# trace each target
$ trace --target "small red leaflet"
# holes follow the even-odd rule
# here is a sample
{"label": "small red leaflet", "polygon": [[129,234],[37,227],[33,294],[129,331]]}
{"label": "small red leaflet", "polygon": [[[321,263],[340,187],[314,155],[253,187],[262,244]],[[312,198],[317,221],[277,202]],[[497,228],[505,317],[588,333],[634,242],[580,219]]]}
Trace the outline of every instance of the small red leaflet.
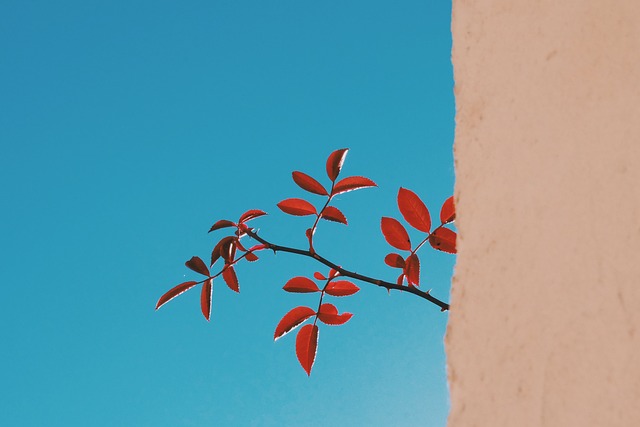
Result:
{"label": "small red leaflet", "polygon": [[404,268],[405,266],[405,262],[403,258],[398,254],[394,253],[388,253],[390,254],[386,255],[384,260],[386,264],[392,267],[397,268]]}
{"label": "small red leaflet", "polygon": [[223,259],[226,263],[231,263],[234,259],[236,251],[236,246],[237,238],[231,237],[233,238],[225,240],[221,244],[219,250],[219,254]]}
{"label": "small red leaflet", "polygon": [[445,224],[451,222],[455,220],[455,208],[454,199],[452,195],[443,203],[440,214],[441,223]]}
{"label": "small red leaflet", "polygon": [[332,206],[327,206],[322,213],[322,218],[329,221],[338,222],[347,225],[347,220],[344,214],[338,209]]}
{"label": "small red leaflet", "polygon": [[206,265],[202,260],[202,259],[196,256],[194,256],[184,264],[190,269],[196,272],[206,276],[210,276],[210,274],[209,270]]}
{"label": "small red leaflet", "polygon": [[332,194],[335,195],[364,188],[373,187],[377,186],[373,181],[365,177],[357,176],[351,176],[343,179],[337,182],[334,187]]}
{"label": "small red leaflet", "polygon": [[238,222],[240,223],[244,223],[255,218],[265,215],[267,215],[267,213],[261,210],[255,209],[253,209],[246,212],[242,215],[241,216]]}
{"label": "small red leaflet", "polygon": [[348,148],[336,150],[330,154],[327,160],[326,165],[326,169],[328,177],[331,181],[335,181],[338,176],[340,172],[347,154]]}
{"label": "small red leaflet", "polygon": [[225,220],[220,220],[213,224],[214,225],[210,228],[209,232],[215,231],[215,230],[227,227],[232,227],[237,225],[231,221]]}
{"label": "small red leaflet", "polygon": [[316,208],[312,204],[307,201],[303,199],[295,198],[290,198],[284,200],[277,204],[277,205],[282,211],[291,215],[299,216],[314,215],[317,213]]}
{"label": "small red leaflet", "polygon": [[430,214],[427,208],[420,198],[414,193],[408,189],[400,188],[397,199],[399,209],[403,217],[410,225],[419,230],[428,233],[430,232],[431,224]]}
{"label": "small red leaflet", "polygon": [[292,173],[292,177],[295,183],[303,189],[312,193],[325,196],[328,196],[328,193],[324,186],[312,177],[302,172],[294,171]]}
{"label": "small red leaflet", "polygon": [[305,236],[306,236],[309,243],[311,249],[313,246],[312,240],[315,232],[315,228],[309,228],[305,230]]}
{"label": "small red leaflet", "polygon": [[314,272],[314,277],[318,280],[326,280],[326,278],[322,273],[318,272]]}
{"label": "small red leaflet", "polygon": [[400,222],[393,218],[387,217],[383,217],[381,221],[381,230],[387,242],[394,247],[401,250],[411,250],[411,244],[409,236],[405,228]]}
{"label": "small red leaflet", "polygon": [[239,284],[237,276],[233,267],[229,266],[223,270],[222,275],[225,282],[230,289],[238,293],[239,293]]}
{"label": "small red leaflet", "polygon": [[201,292],[201,309],[204,316],[207,321],[211,320],[210,319],[212,299],[212,295],[213,287],[212,289],[213,280],[210,278],[205,280]]}
{"label": "small red leaflet", "polygon": [[347,322],[354,315],[351,313],[346,313],[338,314],[338,309],[332,304],[326,303],[321,305],[318,314],[318,319],[324,323],[330,325],[341,325]]}
{"label": "small red leaflet", "polygon": [[416,253],[412,254],[406,259],[404,271],[410,286],[419,286],[420,274],[420,263],[418,257]]}
{"label": "small red leaflet", "polygon": [[220,250],[223,245],[227,245],[227,242],[232,241],[233,241],[237,238],[234,236],[228,236],[223,238],[217,243],[212,251],[211,255],[211,259],[210,266],[213,266],[218,259],[220,258],[221,254],[220,255]]}
{"label": "small red leaflet", "polygon": [[456,240],[457,234],[453,231],[449,229],[444,227],[440,227],[433,232],[429,237],[429,241],[432,247],[438,250],[445,252],[454,254],[457,252],[456,245]]}
{"label": "small red leaflet", "polygon": [[301,365],[308,375],[310,376],[311,371],[316,357],[319,331],[317,325],[313,325],[309,324],[302,327],[299,332],[296,338],[296,355]]}
{"label": "small red leaflet", "polygon": [[326,287],[324,292],[330,295],[338,297],[353,295],[361,289],[358,286],[348,281],[343,280],[331,281]]}
{"label": "small red leaflet", "polygon": [[297,293],[308,293],[319,292],[320,290],[316,284],[312,280],[302,276],[298,276],[291,279],[284,285],[283,289],[288,292]]}
{"label": "small red leaflet", "polygon": [[185,292],[193,287],[199,283],[195,281],[189,281],[180,284],[171,289],[161,296],[156,305],[156,310],[158,309],[169,301],[181,294]]}
{"label": "small red leaflet", "polygon": [[297,326],[306,320],[310,317],[315,315],[317,313],[312,309],[308,307],[300,306],[291,310],[281,319],[276,328],[274,334],[274,341],[280,338],[289,332]]}

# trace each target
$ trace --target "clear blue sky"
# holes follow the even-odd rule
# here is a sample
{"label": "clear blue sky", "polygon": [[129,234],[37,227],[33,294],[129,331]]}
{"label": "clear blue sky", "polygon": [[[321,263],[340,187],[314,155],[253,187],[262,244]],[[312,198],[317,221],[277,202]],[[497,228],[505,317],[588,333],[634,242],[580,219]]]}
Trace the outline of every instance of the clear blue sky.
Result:
{"label": "clear blue sky", "polygon": [[[211,323],[205,321],[199,310],[199,289],[182,295],[155,313],[156,299],[174,285],[195,276],[182,264],[193,255],[207,257],[215,238],[205,232],[217,218],[235,219],[250,207],[266,210],[271,215],[253,222],[267,238],[279,243],[303,247],[308,220],[286,216],[274,206],[282,199],[304,195],[291,179],[291,170],[301,170],[326,181],[323,162],[333,149],[350,147],[343,174],[369,176],[380,188],[344,194],[337,204],[349,218],[350,226],[323,222],[316,236],[319,252],[358,272],[393,280],[396,273],[382,262],[389,249],[378,228],[381,215],[400,217],[394,200],[401,185],[421,195],[435,216],[443,200],[452,193],[454,177],[452,151],[454,111],[449,1],[192,1],[2,1],[0,7],[0,175],[3,208],[0,212],[2,291],[0,302],[1,366],[0,424],[10,426],[308,426],[331,425],[402,426],[444,426],[448,407],[443,338],[447,317],[423,299],[364,286],[358,295],[337,301],[338,308],[356,314],[346,326],[321,328],[318,356],[310,379],[295,360],[293,333],[273,344],[273,329],[283,314],[296,305],[315,304],[316,296],[287,294],[280,289],[291,276],[311,274],[317,267],[287,254],[263,255],[258,263],[237,268],[242,292],[238,296],[217,281]],[[448,301],[454,256],[424,251],[422,285]]]}

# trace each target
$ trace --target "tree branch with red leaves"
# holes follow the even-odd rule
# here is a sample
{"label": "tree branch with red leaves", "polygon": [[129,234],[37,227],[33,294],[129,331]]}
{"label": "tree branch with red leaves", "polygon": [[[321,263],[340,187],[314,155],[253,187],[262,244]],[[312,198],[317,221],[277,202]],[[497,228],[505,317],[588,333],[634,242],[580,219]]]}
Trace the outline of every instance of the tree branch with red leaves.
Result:
{"label": "tree branch with red leaves", "polygon": [[[425,235],[418,245],[413,246],[406,228],[396,218],[386,217],[381,218],[381,230],[386,241],[394,248],[409,253],[404,256],[395,252],[387,254],[383,260],[388,266],[402,270],[395,283],[353,272],[331,261],[317,253],[313,244],[314,235],[321,219],[340,223],[347,225],[346,216],[336,207],[330,204],[335,196],[343,193],[376,186],[375,182],[363,176],[352,176],[338,180],[348,149],[340,149],[331,153],[326,162],[326,171],[332,187],[328,190],[316,179],[302,172],[294,171],[292,175],[294,182],[305,191],[328,198],[320,210],[305,199],[293,198],[285,199],[276,205],[284,212],[296,216],[316,216],[313,225],[305,231],[309,247],[305,249],[293,248],[272,243],[258,234],[256,230],[246,225],[249,221],[265,215],[264,211],[255,209],[247,211],[235,222],[228,220],[217,220],[208,232],[226,228],[235,229],[234,233],[219,240],[212,251],[209,266],[200,258],[195,256],[185,263],[186,267],[206,277],[199,281],[190,281],[179,284],[161,296],[156,305],[156,310],[174,298],[199,284],[203,285],[201,291],[201,310],[206,320],[210,319],[214,278],[221,276],[231,290],[240,293],[235,267],[243,258],[252,263],[258,260],[257,252],[264,250],[289,253],[312,258],[330,269],[327,276],[317,271],[313,275],[314,279],[324,284],[321,289],[312,279],[301,276],[290,279],[282,288],[289,293],[320,293],[318,308],[300,306],[288,311],[276,327],[273,340],[278,339],[313,317],[313,323],[305,325],[299,330],[296,340],[296,354],[303,369],[310,375],[316,356],[319,330],[318,321],[330,325],[343,325],[353,316],[350,312],[340,314],[336,306],[330,303],[323,303],[324,296],[343,297],[359,292],[359,288],[345,277],[391,290],[400,290],[420,297],[434,304],[444,311],[449,310],[449,305],[425,291],[420,290],[420,262],[417,252],[428,242],[433,249],[456,254],[456,232],[445,226],[455,221],[455,210],[453,196],[444,201],[440,213],[440,225],[433,229],[429,211],[418,195],[408,189],[400,188],[397,198],[398,207],[405,221],[411,226]],[[257,244],[247,249],[241,242],[243,236],[255,240]],[[220,258],[224,261],[219,273],[211,274],[210,270]]]}

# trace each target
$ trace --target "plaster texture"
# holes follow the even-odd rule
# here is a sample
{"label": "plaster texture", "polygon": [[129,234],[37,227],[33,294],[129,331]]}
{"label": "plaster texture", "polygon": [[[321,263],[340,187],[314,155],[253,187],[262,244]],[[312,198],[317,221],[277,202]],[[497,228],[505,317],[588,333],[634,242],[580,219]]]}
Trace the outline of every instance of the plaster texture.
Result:
{"label": "plaster texture", "polygon": [[446,341],[452,407],[448,423],[450,427],[493,426],[640,426],[640,0],[453,0],[453,58],[457,109],[455,147],[458,254]]}

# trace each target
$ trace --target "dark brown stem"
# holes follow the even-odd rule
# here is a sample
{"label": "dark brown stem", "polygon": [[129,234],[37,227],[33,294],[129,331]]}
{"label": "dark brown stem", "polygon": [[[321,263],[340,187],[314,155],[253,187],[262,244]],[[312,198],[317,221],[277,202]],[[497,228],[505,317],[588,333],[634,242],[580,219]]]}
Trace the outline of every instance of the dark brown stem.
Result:
{"label": "dark brown stem", "polygon": [[309,252],[312,254],[316,253],[313,247],[313,236],[314,234],[320,219],[324,211],[331,201],[332,200],[335,181],[333,181],[331,186],[330,193],[326,202],[318,214],[311,229],[309,239],[310,247]]}
{"label": "dark brown stem", "polygon": [[295,254],[312,258],[321,263],[340,272],[341,276],[346,276],[364,282],[370,283],[391,290],[391,289],[404,291],[423,298],[436,305],[443,311],[449,310],[450,305],[432,296],[429,291],[423,291],[415,287],[409,286],[404,286],[374,278],[353,272],[343,268],[330,261],[316,253],[313,253],[308,250],[303,250],[274,244],[264,239],[251,229],[247,229],[246,233],[255,240],[265,245],[270,249],[276,252],[280,251]]}
{"label": "dark brown stem", "polygon": [[330,282],[328,279],[325,285],[321,291],[321,293],[318,305],[318,309],[317,309],[313,325],[316,325],[318,318],[318,314],[322,305],[323,297],[324,297],[326,288]]}
{"label": "dark brown stem", "polygon": [[241,256],[234,260],[233,260],[229,263],[225,264],[223,268],[216,274],[212,275],[197,284],[202,283],[210,278],[210,279],[214,279],[220,276],[227,268],[231,267],[236,264],[241,260],[245,258],[247,254],[252,253],[254,252],[252,251],[248,251],[244,253]]}

